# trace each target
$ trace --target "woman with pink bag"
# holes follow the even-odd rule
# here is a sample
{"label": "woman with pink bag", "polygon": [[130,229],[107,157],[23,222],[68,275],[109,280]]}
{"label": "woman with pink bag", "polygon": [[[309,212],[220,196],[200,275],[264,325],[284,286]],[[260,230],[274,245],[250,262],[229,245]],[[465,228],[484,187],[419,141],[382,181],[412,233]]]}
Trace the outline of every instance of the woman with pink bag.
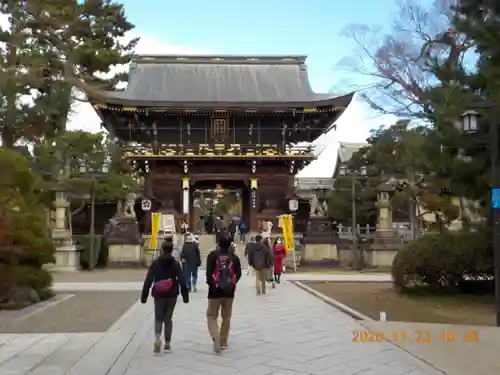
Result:
{"label": "woman with pink bag", "polygon": [[154,353],[160,353],[162,344],[161,335],[163,328],[165,341],[164,352],[171,352],[172,318],[180,290],[184,303],[189,303],[189,293],[185,278],[179,263],[172,255],[174,247],[172,242],[164,242],[162,245],[162,253],[150,266],[144,283],[141,295],[141,303],[145,304],[147,302],[149,290],[154,300],[154,309],[155,323],[154,330],[155,334]]}

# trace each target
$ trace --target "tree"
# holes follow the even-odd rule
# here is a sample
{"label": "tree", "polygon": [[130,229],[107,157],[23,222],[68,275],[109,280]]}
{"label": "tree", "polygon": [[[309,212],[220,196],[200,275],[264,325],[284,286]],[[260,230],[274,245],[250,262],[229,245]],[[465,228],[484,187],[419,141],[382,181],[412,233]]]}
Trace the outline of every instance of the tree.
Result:
{"label": "tree", "polygon": [[[439,74],[447,74],[452,85],[437,87],[427,90],[435,126],[440,135],[444,150],[455,163],[446,170],[442,170],[442,175],[449,178],[456,193],[475,202],[479,202],[484,209],[483,213],[490,212],[489,208],[490,204],[489,193],[491,185],[491,166],[488,147],[489,141],[489,116],[498,116],[484,110],[478,109],[484,121],[474,137],[456,131],[452,125],[464,110],[474,107],[479,103],[500,103],[500,51],[496,36],[500,34],[499,9],[497,2],[465,0],[460,2],[458,6],[453,8],[455,15],[453,22],[454,35],[465,35],[471,45],[475,46],[477,52],[476,59],[470,60],[467,67],[456,67],[452,69],[443,64],[435,64],[436,70]],[[462,211],[471,209],[471,205],[465,206],[461,199]]]}
{"label": "tree", "polygon": [[[52,278],[50,273],[42,268],[44,264],[53,262],[55,248],[47,229],[47,223],[37,190],[39,177],[33,174],[26,158],[10,149],[0,148],[0,293],[0,304],[22,303],[37,302],[32,299],[46,298],[51,294],[47,292],[51,285]],[[20,293],[23,288],[36,292],[36,298],[31,297],[32,293]]]}
{"label": "tree", "polygon": [[[473,33],[467,31],[466,12],[464,7],[461,15],[457,13],[456,0],[437,0],[429,7],[414,0],[401,0],[392,26],[388,32],[381,28],[358,25],[351,26],[343,33],[353,38],[358,48],[357,59],[347,58],[338,65],[349,66],[352,73],[368,82],[363,95],[366,101],[379,112],[406,118],[424,120],[425,125],[434,130],[421,139],[432,143],[434,160],[427,157],[428,169],[434,170],[440,179],[453,186],[453,194],[458,197],[462,222],[467,226],[475,209],[477,200],[484,200],[485,176],[477,176],[477,172],[484,169],[486,157],[476,142],[458,132],[455,126],[461,115],[476,99],[475,94],[481,85],[481,76],[476,74],[471,77],[471,67],[475,60],[474,49],[478,42]],[[473,9],[478,2],[470,1]],[[490,83],[499,81],[489,78]]]}
{"label": "tree", "polygon": [[103,98],[105,94],[102,90],[114,88],[119,81],[126,79],[126,74],[117,74],[103,79],[103,74],[108,74],[111,67],[127,64],[139,39],[133,39],[127,42],[125,38],[134,27],[127,19],[123,5],[109,0],[41,0],[28,3],[27,12],[29,16],[28,25],[31,29],[40,47],[46,50],[51,57],[47,62],[44,76],[46,84],[60,79],[69,86],[76,89],[88,97]]}
{"label": "tree", "polygon": [[435,166],[441,164],[444,160],[440,145],[432,128],[417,126],[411,126],[409,121],[399,121],[395,124],[387,128],[381,128],[372,134],[368,141],[368,146],[355,153],[350,160],[350,166],[354,169],[359,169],[364,165],[367,169],[367,173],[373,181],[380,183],[389,181],[393,183],[395,190],[393,201],[395,207],[407,207],[406,212],[410,220],[415,236],[418,232],[421,218],[428,213],[433,214],[437,222],[444,226],[458,217],[459,211],[448,192],[452,190],[448,179],[442,178]]}
{"label": "tree", "polygon": [[[352,202],[353,198],[352,185],[352,181],[350,177],[339,177],[335,182],[334,190],[331,191],[327,199],[328,205],[328,216],[334,220],[344,225],[352,225],[352,217],[353,207]],[[370,181],[356,180],[354,196],[355,201],[356,223],[363,226],[367,224],[371,226],[375,225],[377,216],[376,201],[376,190],[371,186]]]}
{"label": "tree", "polygon": [[498,36],[500,32],[500,23],[499,19],[500,11],[500,4],[494,1],[488,0],[462,0],[457,8],[458,14],[456,18],[455,25],[457,31],[466,35],[473,41],[479,55],[477,67],[469,76],[453,77],[463,79],[460,83],[468,85],[471,81],[471,77],[473,83],[471,88],[478,94],[484,98],[488,97],[498,103],[500,92],[500,47],[498,44]]}
{"label": "tree", "polygon": [[2,146],[12,148],[17,141],[27,135],[27,129],[32,128],[30,119],[34,111],[32,104],[25,99],[31,95],[31,83],[35,74],[40,68],[41,57],[33,48],[33,42],[27,31],[27,20],[19,1],[10,0],[0,2],[0,13],[9,15],[10,27],[0,29],[0,74],[0,118]]}
{"label": "tree", "polygon": [[[2,124],[2,140],[5,147],[14,147],[19,140],[38,141],[46,137],[52,137],[58,132],[65,129],[66,120],[73,100],[84,100],[88,97],[103,98],[105,90],[115,87],[118,82],[127,80],[126,74],[115,74],[119,66],[128,63],[138,39],[127,40],[127,33],[135,27],[127,20],[122,5],[111,1],[91,0],[41,0],[24,2],[24,7],[19,0],[10,0],[1,2],[2,13],[10,15],[10,29],[1,31],[0,42],[5,42],[6,47],[0,52],[3,56],[0,73],[0,83],[4,89],[1,96],[3,105],[6,109],[0,116]],[[23,102],[18,99],[25,94]]]}
{"label": "tree", "polygon": [[[92,133],[81,131],[68,131],[60,133],[55,137],[35,147],[33,165],[45,178],[45,186],[41,189],[48,194],[47,202],[52,201],[52,191],[67,191],[72,203],[81,202],[78,210],[84,207],[92,187],[95,192],[97,200],[107,201],[112,200],[124,201],[128,194],[138,192],[140,181],[130,165],[124,161],[123,154],[120,148],[114,146],[114,141],[102,133]],[[92,171],[102,171],[106,165],[107,171],[96,176],[92,175]]]}
{"label": "tree", "polygon": [[428,88],[453,85],[454,75],[450,73],[462,69],[474,44],[466,34],[454,32],[452,27],[456,14],[453,7],[457,0],[435,0],[429,7],[416,0],[399,0],[398,10],[394,16],[392,26],[389,31],[381,27],[364,25],[351,25],[341,33],[351,38],[357,46],[354,57],[348,57],[341,60],[338,66],[355,74],[354,81],[363,80],[367,84],[357,88],[363,90],[363,98],[374,108],[380,112],[406,118],[418,118],[428,120],[430,115]]}

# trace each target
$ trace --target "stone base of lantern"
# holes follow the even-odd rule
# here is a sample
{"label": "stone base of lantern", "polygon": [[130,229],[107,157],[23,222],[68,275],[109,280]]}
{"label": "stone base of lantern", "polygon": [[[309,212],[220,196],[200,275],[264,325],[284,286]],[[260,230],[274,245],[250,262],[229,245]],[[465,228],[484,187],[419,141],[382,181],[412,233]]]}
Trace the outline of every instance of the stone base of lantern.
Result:
{"label": "stone base of lantern", "polygon": [[56,247],[55,258],[55,263],[49,267],[51,269],[55,271],[66,272],[72,272],[80,270],[80,252],[74,244],[73,244],[70,232],[66,229],[52,229],[52,238]]}
{"label": "stone base of lantern", "polygon": [[334,244],[321,244],[305,243],[302,257],[305,262],[320,261],[326,261],[339,260],[339,256],[337,246]]}
{"label": "stone base of lantern", "polygon": [[308,227],[304,240],[305,244],[325,244],[332,245],[336,243],[336,239],[337,237],[331,226],[330,220],[324,217],[310,217],[308,223]]}
{"label": "stone base of lantern", "polygon": [[71,244],[61,246],[56,247],[55,259],[56,261],[53,267],[54,271],[65,272],[74,272],[80,270],[80,253],[77,249],[75,245]]}
{"label": "stone base of lantern", "polygon": [[397,230],[390,228],[386,229],[380,228],[375,232],[375,240],[391,240],[398,239],[399,241],[399,235],[397,231]]}
{"label": "stone base of lantern", "polygon": [[114,245],[108,245],[108,263],[109,267],[130,267],[134,268],[143,266],[143,261],[142,246],[137,244],[138,245],[128,244],[118,244]]}

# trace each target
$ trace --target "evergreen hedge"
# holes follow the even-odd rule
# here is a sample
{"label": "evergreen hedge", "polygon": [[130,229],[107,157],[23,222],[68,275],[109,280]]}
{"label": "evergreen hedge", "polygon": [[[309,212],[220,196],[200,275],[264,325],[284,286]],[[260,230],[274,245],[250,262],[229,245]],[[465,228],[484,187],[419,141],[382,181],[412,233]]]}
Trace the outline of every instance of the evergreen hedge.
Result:
{"label": "evergreen hedge", "polygon": [[444,292],[442,291],[485,293],[493,292],[493,279],[494,275],[493,254],[488,238],[487,230],[483,228],[475,228],[471,230],[464,230],[455,232],[447,231],[436,233],[428,233],[408,244],[399,251],[393,261],[392,274],[394,285],[401,290],[424,287],[433,292]]}

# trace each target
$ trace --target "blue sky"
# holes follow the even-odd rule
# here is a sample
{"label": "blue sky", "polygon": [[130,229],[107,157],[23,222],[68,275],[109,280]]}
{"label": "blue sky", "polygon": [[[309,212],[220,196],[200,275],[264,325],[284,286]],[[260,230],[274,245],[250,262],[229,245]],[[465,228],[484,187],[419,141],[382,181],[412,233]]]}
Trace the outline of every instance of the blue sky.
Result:
{"label": "blue sky", "polygon": [[121,0],[125,5],[128,17],[136,26],[137,32],[152,35],[166,43],[197,49],[207,50],[222,54],[304,54],[309,56],[308,62],[311,83],[315,91],[343,90],[333,86],[336,81],[334,67],[342,58],[351,54],[354,47],[353,41],[339,35],[343,28],[353,23],[387,25],[395,8],[395,0],[357,0],[349,1],[327,0],[214,0],[210,1],[206,0]]}

